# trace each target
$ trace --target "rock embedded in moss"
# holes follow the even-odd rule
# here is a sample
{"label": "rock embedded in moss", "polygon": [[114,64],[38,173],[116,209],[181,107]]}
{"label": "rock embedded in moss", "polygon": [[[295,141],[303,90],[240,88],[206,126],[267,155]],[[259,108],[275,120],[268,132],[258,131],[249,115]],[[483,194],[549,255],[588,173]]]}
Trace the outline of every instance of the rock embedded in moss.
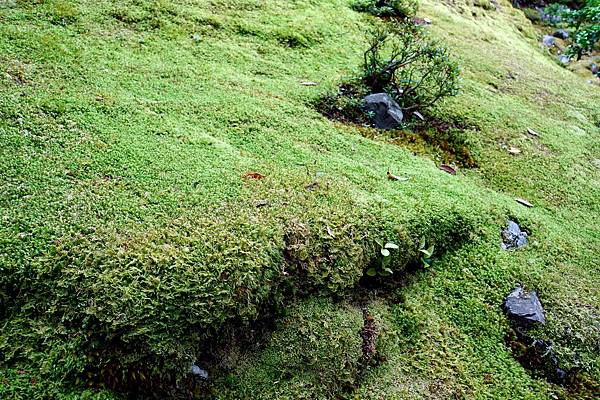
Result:
{"label": "rock embedded in moss", "polygon": [[399,105],[386,93],[377,93],[364,97],[364,107],[367,112],[372,114],[372,120],[375,127],[382,129],[393,129],[398,127],[403,121],[403,112]]}
{"label": "rock embedded in moss", "polygon": [[536,291],[526,292],[521,286],[517,286],[506,298],[504,304],[504,308],[508,316],[517,326],[528,327],[538,324],[544,324],[545,322],[544,312]]}
{"label": "rock embedded in moss", "polygon": [[526,245],[528,241],[528,237],[527,233],[522,231],[519,225],[515,222],[509,220],[508,223],[507,228],[502,231],[502,238],[503,242],[501,246],[503,250],[507,250],[513,248],[520,248]]}
{"label": "rock embedded in moss", "polygon": [[542,42],[545,46],[551,47],[555,45],[556,43],[556,39],[554,36],[548,35],[544,35]]}

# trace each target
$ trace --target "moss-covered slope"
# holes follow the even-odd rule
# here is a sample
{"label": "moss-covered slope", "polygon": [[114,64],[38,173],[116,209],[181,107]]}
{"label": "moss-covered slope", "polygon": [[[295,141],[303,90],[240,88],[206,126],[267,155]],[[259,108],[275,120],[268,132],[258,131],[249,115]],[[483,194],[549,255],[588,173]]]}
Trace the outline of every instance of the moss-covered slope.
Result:
{"label": "moss-covered slope", "polygon": [[[2,329],[0,336],[0,395],[10,398],[80,397],[86,384],[145,388],[182,386],[191,362],[210,358],[208,347],[227,326],[246,326],[268,310],[282,310],[297,297],[347,296],[378,254],[377,241],[392,241],[401,247],[392,261],[397,277],[416,257],[420,237],[436,243],[439,255],[430,269],[417,273],[395,303],[374,297],[363,305],[377,310],[379,322],[390,332],[384,362],[355,372],[345,370],[359,337],[344,339],[361,322],[359,306],[349,301],[311,300],[299,304],[262,350],[241,349],[240,368],[209,365],[213,396],[283,398],[353,395],[376,398],[445,396],[523,397],[532,386],[540,398],[562,390],[528,375],[503,344],[507,326],[498,304],[516,280],[538,289],[549,318],[546,331],[566,361],[598,377],[598,269],[600,193],[598,88],[556,65],[537,44],[536,31],[522,14],[503,1],[498,9],[467,4],[423,3],[421,12],[433,20],[430,31],[450,44],[464,70],[463,94],[435,110],[439,120],[463,122],[475,128],[463,133],[480,167],[451,176],[437,169],[434,159],[419,157],[385,137],[365,139],[363,129],[328,121],[311,104],[361,63],[365,30],[377,20],[353,11],[346,0],[292,1],[84,1],[46,0],[0,4],[0,177],[0,290]],[[517,218],[533,235],[528,249],[511,254],[499,252],[499,231],[507,217]],[[305,325],[292,317],[304,318],[317,343],[305,360],[295,358],[309,342],[296,332]],[[315,362],[319,354],[345,372],[341,376]],[[342,322],[323,332],[312,318]],[[536,205],[529,210],[513,201],[523,196]],[[385,176],[388,168],[409,181],[391,181]],[[288,369],[287,379],[274,380],[273,370]],[[503,146],[518,146],[522,154],[510,156]],[[329,354],[330,337],[342,344]],[[527,136],[528,126],[541,136]]]}

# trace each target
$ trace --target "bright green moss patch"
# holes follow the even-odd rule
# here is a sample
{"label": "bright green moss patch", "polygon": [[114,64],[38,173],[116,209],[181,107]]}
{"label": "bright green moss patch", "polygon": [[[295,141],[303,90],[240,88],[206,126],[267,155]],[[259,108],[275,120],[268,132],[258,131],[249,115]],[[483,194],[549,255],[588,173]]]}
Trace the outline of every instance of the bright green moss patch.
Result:
{"label": "bright green moss patch", "polygon": [[223,391],[219,390],[214,393],[216,398],[307,398],[333,398],[352,391],[362,367],[362,342],[360,334],[363,324],[363,317],[360,309],[349,305],[338,305],[326,300],[310,300],[289,308],[289,316],[281,319],[279,327],[269,339],[267,347],[255,355],[237,361],[229,374],[223,381]]}
{"label": "bright green moss patch", "polygon": [[[435,108],[436,119],[478,127],[461,137],[479,166],[452,177],[405,147],[363,137],[359,128],[332,123],[311,107],[318,97],[361,63],[365,30],[375,18],[352,11],[347,1],[64,1],[8,2],[0,7],[0,314],[0,398],[106,398],[92,386],[168,393],[179,382],[183,390],[192,361],[210,372],[205,389],[229,398],[328,398],[339,395],[379,398],[457,397],[518,398],[548,398],[570,392],[531,376],[514,359],[504,341],[507,326],[499,305],[517,280],[539,291],[549,321],[541,334],[552,340],[566,368],[578,367],[598,379],[598,274],[595,258],[599,249],[598,91],[584,80],[555,64],[537,45],[536,31],[522,14],[503,1],[499,10],[424,1],[421,14],[432,18],[431,32],[452,47],[464,70],[461,95]],[[380,329],[377,363],[359,369],[361,310],[345,301],[330,302],[327,297],[350,298],[364,271],[377,256],[377,240],[395,242],[400,248],[391,265],[397,278],[414,259],[422,236],[437,246],[432,268],[415,273],[394,296],[374,293],[366,304]],[[222,369],[208,346],[227,325],[250,328],[266,307],[284,314],[270,337],[256,338],[257,347],[241,353],[234,369]],[[499,231],[510,216],[531,232],[531,244],[522,251],[506,253],[499,250]],[[528,210],[514,202],[515,197],[526,198],[536,206]],[[386,175],[387,168],[409,181],[391,181]],[[506,153],[511,145],[523,151],[517,157]],[[286,307],[300,296],[304,299],[287,311]],[[305,81],[319,82],[320,87],[304,86]],[[526,134],[530,126],[540,137]]]}

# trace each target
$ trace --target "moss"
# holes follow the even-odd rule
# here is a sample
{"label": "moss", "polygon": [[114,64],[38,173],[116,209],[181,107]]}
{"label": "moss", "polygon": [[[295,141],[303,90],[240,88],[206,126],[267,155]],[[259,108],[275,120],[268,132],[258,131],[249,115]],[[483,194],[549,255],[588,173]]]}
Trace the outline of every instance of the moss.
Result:
{"label": "moss", "polygon": [[223,382],[223,386],[215,391],[215,398],[248,398],[337,398],[352,389],[361,369],[362,357],[362,341],[360,334],[363,323],[362,313],[359,309],[346,305],[338,305],[326,300],[308,300],[291,307],[288,312],[289,316],[281,319],[278,328],[269,339],[264,350],[248,353]]}
{"label": "moss", "polygon": [[[598,212],[598,94],[582,79],[560,67],[538,48],[535,28],[505,1],[500,10],[474,18],[445,3],[423,2],[422,13],[434,22],[428,29],[447,42],[463,66],[463,93],[435,110],[436,120],[465,122],[478,128],[466,138],[479,167],[450,176],[403,147],[365,138],[359,128],[332,123],[309,106],[321,90],[298,83],[309,79],[325,89],[360,64],[364,28],[373,20],[350,9],[346,0],[286,1],[127,2],[126,23],[111,16],[119,6],[109,1],[71,3],[78,12],[75,22],[59,26],[46,18],[50,3],[19,2],[1,10],[0,74],[0,194],[0,298],[2,302],[1,367],[0,394],[16,398],[57,398],[86,393],[86,385],[99,383],[86,374],[115,367],[117,376],[138,379],[148,369],[171,386],[188,371],[190,362],[208,359],[205,343],[225,324],[249,325],[271,303],[281,310],[298,296],[342,295],[356,283],[377,251],[375,240],[393,241],[402,247],[392,264],[397,277],[417,255],[418,240],[425,235],[440,250],[430,269],[418,272],[396,297],[405,299],[399,310],[392,304],[369,308],[382,328],[380,350],[386,361],[365,370],[355,388],[363,397],[428,396],[548,398],[561,390],[530,377],[504,347],[504,320],[498,305],[516,280],[538,289],[548,316],[547,332],[563,362],[598,377],[596,268]],[[308,325],[318,340],[313,354],[323,355],[331,333],[316,323],[318,317],[340,321],[339,359],[354,360],[355,349],[341,343],[346,336],[360,345],[360,311],[313,300],[313,306],[297,306],[301,324],[291,314],[282,320],[295,327]],[[275,373],[266,361],[284,359],[284,343],[298,356],[306,342],[279,323],[269,358],[252,352],[255,367],[244,370],[249,394],[262,392],[259,372]],[[346,378],[339,380],[313,363],[295,360],[303,369],[302,376],[289,376],[294,388],[276,387],[284,394],[344,393]],[[499,251],[499,229],[511,215],[530,228],[532,241],[524,251],[506,254]],[[271,33],[299,34],[307,44],[287,48]],[[527,210],[514,202],[515,197],[525,197],[536,206]],[[387,168],[410,180],[401,182],[386,179]],[[520,156],[508,155],[502,145],[519,146]],[[247,172],[260,172],[262,180],[243,179]],[[11,379],[20,369],[31,373],[27,378]],[[341,368],[333,358],[324,358],[335,372]],[[33,377],[41,384],[27,387]],[[528,126],[540,136],[527,135]]]}

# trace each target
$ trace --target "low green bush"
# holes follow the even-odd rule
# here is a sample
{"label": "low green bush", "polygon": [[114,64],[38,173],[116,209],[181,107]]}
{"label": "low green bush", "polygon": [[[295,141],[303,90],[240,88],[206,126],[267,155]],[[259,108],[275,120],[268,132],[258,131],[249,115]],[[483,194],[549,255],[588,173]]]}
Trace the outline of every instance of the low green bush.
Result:
{"label": "low green bush", "polygon": [[405,19],[414,17],[418,9],[419,4],[417,0],[357,0],[351,5],[356,11],[369,13],[381,17],[391,17]]}
{"label": "low green bush", "polygon": [[392,96],[404,110],[408,111],[430,107],[443,98],[456,95],[458,91],[460,70],[457,63],[451,58],[450,51],[439,42],[430,38],[425,30],[418,26],[410,24],[399,24],[384,27],[374,31],[369,40],[370,46],[364,54],[363,74],[362,81],[373,93],[386,92]]}
{"label": "low green bush", "polygon": [[589,0],[578,9],[567,8],[560,4],[554,3],[545,9],[548,14],[557,16],[561,18],[561,25],[565,26],[573,30],[573,40],[567,49],[565,54],[571,57],[575,57],[579,60],[586,54],[590,53],[597,48],[600,41],[600,0]]}
{"label": "low green bush", "polygon": [[457,95],[459,90],[460,70],[457,62],[452,59],[449,49],[438,41],[431,38],[424,28],[408,22],[381,26],[369,34],[369,48],[365,52],[360,74],[348,80],[339,87],[338,93],[325,95],[317,105],[322,112],[331,118],[359,123],[368,123],[368,118],[362,110],[362,100],[367,94],[386,92],[401,106],[404,111],[424,110],[445,98]]}

